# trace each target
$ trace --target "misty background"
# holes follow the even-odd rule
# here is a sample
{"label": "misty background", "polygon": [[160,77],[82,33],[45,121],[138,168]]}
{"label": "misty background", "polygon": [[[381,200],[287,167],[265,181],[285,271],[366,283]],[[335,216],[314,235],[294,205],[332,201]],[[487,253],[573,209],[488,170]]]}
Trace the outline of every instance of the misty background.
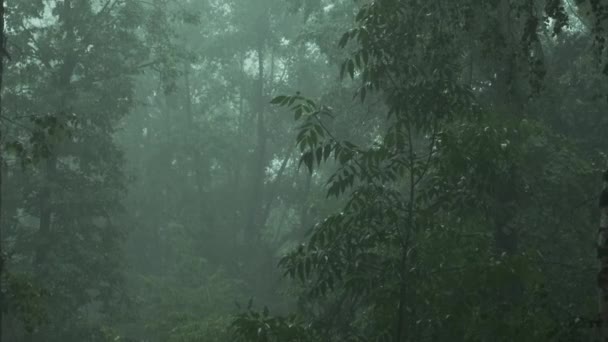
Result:
{"label": "misty background", "polygon": [[597,255],[598,197],[603,190],[601,176],[608,166],[608,3],[604,0],[8,0],[2,2],[0,149],[0,342],[149,342],[462,341],[589,341],[598,335]]}

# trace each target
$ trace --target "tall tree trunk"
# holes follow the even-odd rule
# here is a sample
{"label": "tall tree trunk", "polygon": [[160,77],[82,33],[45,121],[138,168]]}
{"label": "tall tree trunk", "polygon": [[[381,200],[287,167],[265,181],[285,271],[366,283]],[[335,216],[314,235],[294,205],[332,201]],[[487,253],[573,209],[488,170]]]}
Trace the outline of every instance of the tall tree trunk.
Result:
{"label": "tall tree trunk", "polygon": [[184,82],[185,88],[184,90],[185,100],[186,128],[192,130],[194,129],[193,124],[192,95],[192,92],[190,78],[190,74],[192,70],[190,62],[186,60],[184,63]]}
{"label": "tall tree trunk", "polygon": [[[49,154],[43,167],[45,174],[44,183],[41,189],[39,197],[39,222],[38,239],[39,243],[34,252],[34,267],[38,276],[44,279],[48,273],[52,272],[52,268],[45,264],[49,262],[48,256],[52,249],[52,232],[53,210],[54,183],[56,179],[57,163],[58,157],[57,146],[48,146]],[[66,33],[66,41],[67,45],[65,53],[63,56],[63,61],[57,73],[55,84],[60,93],[58,102],[55,109],[55,115],[67,114],[69,110],[69,102],[72,94],[71,81],[77,62],[77,57],[74,48],[72,44],[76,44],[75,27],[74,28],[73,15],[72,0],[64,0],[60,17],[63,22],[63,28]],[[44,332],[30,333],[26,338],[30,341],[44,341],[46,338]]]}
{"label": "tall tree trunk", "polygon": [[[0,79],[0,121],[2,116],[2,97],[4,66],[4,60],[6,52],[5,48],[6,48],[4,32],[5,32],[4,4],[4,0],[0,0]],[[2,132],[3,127],[0,125],[0,284],[2,284],[2,280],[4,276],[5,265],[3,245],[2,247],[3,240],[2,209],[3,170],[2,145],[1,146],[3,137]],[[2,288],[0,285],[0,342],[3,340],[3,314],[5,305]]]}
{"label": "tall tree trunk", "polygon": [[56,165],[56,157],[52,155],[46,159],[44,168],[45,170],[45,176],[43,180],[44,184],[40,192],[39,198],[40,218],[39,216],[38,244],[34,258],[34,265],[38,268],[37,273],[49,270],[44,266],[50,249],[51,241],[51,231],[53,210],[52,205],[53,183],[55,179]]}
{"label": "tall tree trunk", "polygon": [[413,247],[411,250],[411,243],[413,236],[416,223],[416,182],[416,172],[415,153],[413,136],[414,132],[410,124],[407,124],[408,144],[408,156],[409,188],[407,208],[408,213],[406,222],[404,222],[404,229],[402,230],[400,239],[401,245],[399,268],[399,298],[397,308],[396,329],[394,337],[394,342],[400,342],[408,340],[412,334],[407,329],[408,317],[409,285],[411,274],[409,270],[413,253]]}
{"label": "tall tree trunk", "polygon": [[[527,101],[526,93],[527,85],[520,69],[522,61],[519,50],[521,45],[519,29],[519,21],[527,19],[519,18],[515,12],[519,11],[510,0],[502,0],[498,3],[499,25],[498,30],[505,43],[501,52],[501,62],[497,69],[495,90],[496,94],[498,111],[509,117],[521,119],[525,117],[525,108]],[[518,233],[512,226],[515,211],[511,206],[517,199],[511,184],[502,184],[497,194],[497,208],[494,210],[500,214],[494,215],[494,241],[498,253],[514,254],[518,247]],[[532,12],[526,14],[532,16]]]}
{"label": "tall tree trunk", "polygon": [[499,68],[496,74],[496,88],[500,108],[508,115],[518,117],[523,116],[523,112],[525,100],[523,94],[525,86],[520,68],[520,62],[521,58],[519,49],[521,44],[519,37],[518,29],[520,18],[516,18],[513,12],[518,10],[513,8],[510,0],[501,0],[498,5],[499,21],[499,28],[500,35],[504,41],[504,46],[501,51]]}
{"label": "tall tree trunk", "polygon": [[[49,154],[44,165],[45,175],[44,184],[41,190],[39,199],[40,213],[38,234],[41,242],[35,253],[35,265],[39,267],[45,262],[51,245],[51,232],[53,211],[52,207],[53,187],[57,165],[57,150],[56,146],[49,146]],[[75,29],[73,21],[72,0],[65,0],[62,7],[62,14],[60,18],[63,20],[63,27],[66,33],[67,48],[64,55],[63,62],[57,73],[56,85],[60,92],[60,97],[58,105],[56,109],[56,115],[67,112],[69,108],[69,100],[71,96],[71,79],[77,62],[74,48],[71,44],[76,44]]]}
{"label": "tall tree trunk", "polygon": [[257,49],[258,61],[258,78],[257,93],[254,100],[257,119],[256,125],[257,129],[257,139],[252,162],[251,195],[247,204],[247,208],[245,230],[244,238],[246,243],[254,243],[259,237],[259,229],[261,205],[262,200],[266,161],[267,137],[265,118],[265,109],[266,105],[264,81],[265,75],[264,61],[265,55],[265,37],[261,36],[259,40]]}
{"label": "tall tree trunk", "polygon": [[598,249],[599,267],[598,278],[599,296],[598,300],[599,308],[599,329],[600,341],[604,342],[608,341],[608,171],[605,171],[603,179],[603,189],[601,193],[599,204],[600,210],[600,223],[598,233]]}

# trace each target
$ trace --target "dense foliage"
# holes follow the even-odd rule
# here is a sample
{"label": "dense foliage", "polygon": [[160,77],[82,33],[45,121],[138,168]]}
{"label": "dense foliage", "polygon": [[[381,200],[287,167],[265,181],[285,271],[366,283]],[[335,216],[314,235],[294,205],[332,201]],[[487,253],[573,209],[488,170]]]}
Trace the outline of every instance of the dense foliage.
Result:
{"label": "dense foliage", "polygon": [[601,176],[607,167],[608,59],[608,2],[601,0],[432,0],[201,0],[21,0],[6,2],[0,115],[0,276],[1,341],[159,341],[180,342],[211,341],[590,341],[597,312],[595,236],[598,214],[596,203]]}

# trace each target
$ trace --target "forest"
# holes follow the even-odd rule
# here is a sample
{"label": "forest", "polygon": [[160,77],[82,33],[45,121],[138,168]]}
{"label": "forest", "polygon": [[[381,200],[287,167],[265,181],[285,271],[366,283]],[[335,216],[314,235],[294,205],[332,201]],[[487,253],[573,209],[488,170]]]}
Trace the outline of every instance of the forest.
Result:
{"label": "forest", "polygon": [[608,0],[0,0],[0,342],[553,342],[608,342]]}

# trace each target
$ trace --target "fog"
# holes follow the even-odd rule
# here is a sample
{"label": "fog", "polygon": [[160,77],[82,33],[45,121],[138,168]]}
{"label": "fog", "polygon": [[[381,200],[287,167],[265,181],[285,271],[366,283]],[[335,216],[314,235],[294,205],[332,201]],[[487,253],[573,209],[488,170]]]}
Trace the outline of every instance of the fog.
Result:
{"label": "fog", "polygon": [[604,341],[608,339],[608,216],[608,0],[588,0],[6,0],[0,9],[0,342],[420,342]]}

